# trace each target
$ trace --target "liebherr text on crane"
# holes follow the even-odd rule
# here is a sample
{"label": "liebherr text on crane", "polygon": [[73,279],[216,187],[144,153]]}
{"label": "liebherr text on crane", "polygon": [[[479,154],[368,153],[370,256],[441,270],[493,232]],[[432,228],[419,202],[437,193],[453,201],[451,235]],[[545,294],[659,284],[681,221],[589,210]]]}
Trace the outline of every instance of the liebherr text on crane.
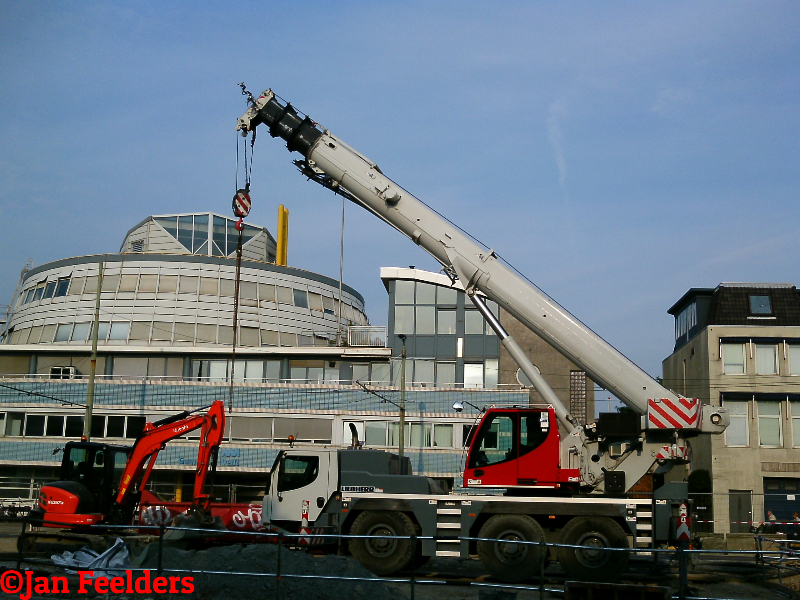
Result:
{"label": "liebherr text on crane", "polygon": [[[398,494],[369,480],[371,470],[365,467],[363,480],[347,481],[348,485],[378,487],[383,491],[364,494],[343,492],[335,470],[326,476],[327,494],[308,499],[313,480],[289,491],[282,477],[290,477],[284,462],[302,457],[302,449],[284,451],[278,458],[269,494],[265,498],[265,516],[271,513],[274,523],[295,527],[294,519],[282,519],[286,492],[299,494],[294,500],[319,505],[308,517],[317,526],[364,535],[411,530],[443,539],[457,535],[506,539],[547,540],[591,547],[592,551],[565,550],[558,557],[573,577],[603,579],[617,576],[627,560],[624,553],[596,552],[597,548],[647,544],[670,540],[669,520],[686,494],[685,485],[668,485],[655,492],[656,505],[621,498],[645,473],[663,472],[690,459],[689,439],[703,433],[722,434],[729,421],[725,408],[702,405],[697,399],[682,397],[661,385],[530,282],[502,263],[493,251],[482,246],[386,176],[377,165],[268,90],[250,101],[250,107],[236,125],[244,135],[262,124],[304,158],[295,162],[302,174],[358,204],[411,239],[441,263],[446,273],[460,284],[549,407],[488,408],[470,444],[464,475],[465,488],[506,488],[506,496],[438,496],[430,490],[416,494]],[[632,412],[601,416],[596,424],[580,426],[518,345],[484,303],[484,298],[492,299],[585,372],[595,382],[616,395]],[[529,576],[533,547],[498,543],[476,548],[492,573],[507,580]],[[378,573],[398,569],[397,551],[365,539],[350,543],[353,554]],[[476,549],[465,542],[447,545],[435,540],[422,544],[422,556],[462,554]],[[326,465],[343,464],[357,464],[359,458],[342,455],[351,451],[331,451]],[[512,441],[508,450],[499,453],[491,442],[499,430],[508,434]],[[414,477],[403,472],[378,474],[374,477]]]}

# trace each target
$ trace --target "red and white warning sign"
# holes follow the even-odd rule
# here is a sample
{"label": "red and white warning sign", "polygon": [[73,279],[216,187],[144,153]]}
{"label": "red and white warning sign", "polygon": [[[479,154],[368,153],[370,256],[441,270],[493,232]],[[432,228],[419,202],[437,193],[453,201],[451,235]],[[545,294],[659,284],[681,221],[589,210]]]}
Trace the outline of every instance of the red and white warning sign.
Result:
{"label": "red and white warning sign", "polygon": [[648,399],[647,424],[648,428],[667,429],[680,429],[697,428],[700,424],[700,411],[701,405],[697,399],[678,398],[678,400],[666,399]]}
{"label": "red and white warning sign", "polygon": [[239,189],[233,198],[232,205],[233,212],[236,217],[243,218],[248,216],[251,208],[251,199],[248,190],[244,189]]}
{"label": "red and white warning sign", "polygon": [[690,518],[688,512],[688,507],[686,503],[681,503],[679,507],[679,512],[677,524],[676,537],[679,540],[687,540],[691,539],[690,524]]}

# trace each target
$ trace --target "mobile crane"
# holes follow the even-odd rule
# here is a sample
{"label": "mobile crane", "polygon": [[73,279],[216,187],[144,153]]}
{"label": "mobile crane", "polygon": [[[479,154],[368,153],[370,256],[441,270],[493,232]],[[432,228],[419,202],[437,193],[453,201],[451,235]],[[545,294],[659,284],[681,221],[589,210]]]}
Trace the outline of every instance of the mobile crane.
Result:
{"label": "mobile crane", "polygon": [[101,524],[131,524],[143,490],[148,481],[158,455],[168,442],[197,429],[201,429],[192,503],[186,513],[204,526],[213,525],[209,507],[214,497],[203,492],[208,473],[215,468],[217,452],[224,436],[225,422],[224,403],[217,399],[211,405],[191,411],[185,411],[152,423],[147,423],[132,446],[115,445],[88,441],[68,442],[64,448],[59,481],[43,485],[40,491],[37,507],[29,515],[30,524],[72,529]]}
{"label": "mobile crane", "polygon": [[[601,579],[615,578],[627,563],[626,553],[601,552],[603,547],[627,547],[629,534],[635,546],[671,538],[669,523],[685,493],[685,486],[665,486],[653,494],[660,502],[645,510],[641,501],[620,499],[645,473],[665,471],[690,459],[689,439],[702,433],[721,434],[730,422],[725,408],[707,406],[666,389],[526,279],[502,263],[497,256],[386,176],[379,166],[266,89],[258,98],[248,96],[249,107],[236,126],[243,136],[262,124],[304,158],[293,161],[304,176],[361,206],[411,239],[434,257],[453,282],[458,281],[548,406],[486,410],[469,448],[463,484],[471,488],[504,488],[517,495],[534,494],[539,496],[436,496],[421,483],[414,497],[387,493],[365,469],[361,484],[345,486],[342,462],[354,461],[341,451],[313,459],[341,471],[339,482],[330,471],[327,495],[319,495],[311,522],[332,523],[336,531],[370,535],[416,531],[442,538],[441,532],[498,539],[540,541],[547,538],[568,544],[586,546],[587,550],[562,549],[558,558],[573,577]],[[587,373],[592,380],[613,393],[631,409],[631,413],[602,415],[596,424],[580,426],[483,301],[488,296]],[[478,553],[492,574],[506,580],[525,579],[535,567],[533,547],[499,543],[477,545]],[[275,483],[264,502],[264,519],[281,512],[285,522],[294,526],[299,508],[279,507],[288,492],[312,486],[308,477],[298,489],[285,462],[303,459],[284,450],[275,462]],[[409,549],[398,542],[351,541],[352,553],[377,573],[389,573],[408,564]],[[422,555],[461,555],[475,549],[461,540],[424,540]],[[508,433],[508,444],[500,449],[490,442],[499,430]],[[392,477],[413,477],[405,471],[383,470]],[[438,508],[431,514],[423,506]],[[411,488],[398,484],[396,491]]]}

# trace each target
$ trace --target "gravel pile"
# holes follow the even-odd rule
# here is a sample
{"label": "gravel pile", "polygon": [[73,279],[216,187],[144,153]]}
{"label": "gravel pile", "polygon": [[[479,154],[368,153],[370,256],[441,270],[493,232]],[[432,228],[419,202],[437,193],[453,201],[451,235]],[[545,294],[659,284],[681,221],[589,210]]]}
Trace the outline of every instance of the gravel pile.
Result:
{"label": "gravel pile", "polygon": [[[271,544],[257,544],[246,546],[224,546],[197,551],[191,550],[164,549],[163,568],[202,571],[220,571],[239,573],[275,574],[276,570],[278,547]],[[279,581],[281,599],[324,600],[363,599],[374,600],[397,600],[397,592],[392,590],[382,581],[357,581],[310,578],[284,577]],[[274,577],[221,574],[179,573],[164,573],[168,575],[193,576],[195,591],[190,597],[194,600],[255,600],[275,598],[276,582]],[[333,555],[315,556],[302,551],[282,548],[281,553],[281,573],[287,575],[311,575],[362,578],[374,578],[372,574],[356,561],[348,557]],[[152,548],[139,569],[157,569],[157,548]]]}

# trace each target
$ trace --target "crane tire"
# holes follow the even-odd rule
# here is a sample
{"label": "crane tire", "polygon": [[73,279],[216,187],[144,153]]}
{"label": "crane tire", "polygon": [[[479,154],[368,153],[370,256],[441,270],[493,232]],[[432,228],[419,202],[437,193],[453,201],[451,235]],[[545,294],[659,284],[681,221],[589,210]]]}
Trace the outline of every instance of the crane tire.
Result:
{"label": "crane tire", "polygon": [[547,548],[538,545],[513,543],[520,541],[535,542],[540,543],[545,541],[545,534],[538,522],[527,515],[496,515],[489,518],[480,530],[479,538],[504,541],[480,541],[476,544],[480,561],[493,577],[508,583],[517,583],[529,579],[538,574],[543,559],[547,554]]}
{"label": "crane tire", "polygon": [[367,538],[354,538],[349,540],[349,548],[351,555],[374,574],[383,576],[392,574],[410,567],[413,557],[413,544],[411,539],[383,539],[377,536],[409,536],[414,535],[415,529],[411,520],[405,513],[390,511],[364,511],[354,521],[350,531],[350,535],[367,536],[376,536],[375,540]]}
{"label": "crane tire", "polygon": [[559,548],[559,562],[570,578],[583,581],[611,582],[619,579],[628,564],[629,552],[604,551],[603,548],[629,548],[628,537],[620,525],[615,521],[606,517],[577,517],[570,520],[561,532],[560,543],[577,546],[587,546],[586,550],[574,548]]}

